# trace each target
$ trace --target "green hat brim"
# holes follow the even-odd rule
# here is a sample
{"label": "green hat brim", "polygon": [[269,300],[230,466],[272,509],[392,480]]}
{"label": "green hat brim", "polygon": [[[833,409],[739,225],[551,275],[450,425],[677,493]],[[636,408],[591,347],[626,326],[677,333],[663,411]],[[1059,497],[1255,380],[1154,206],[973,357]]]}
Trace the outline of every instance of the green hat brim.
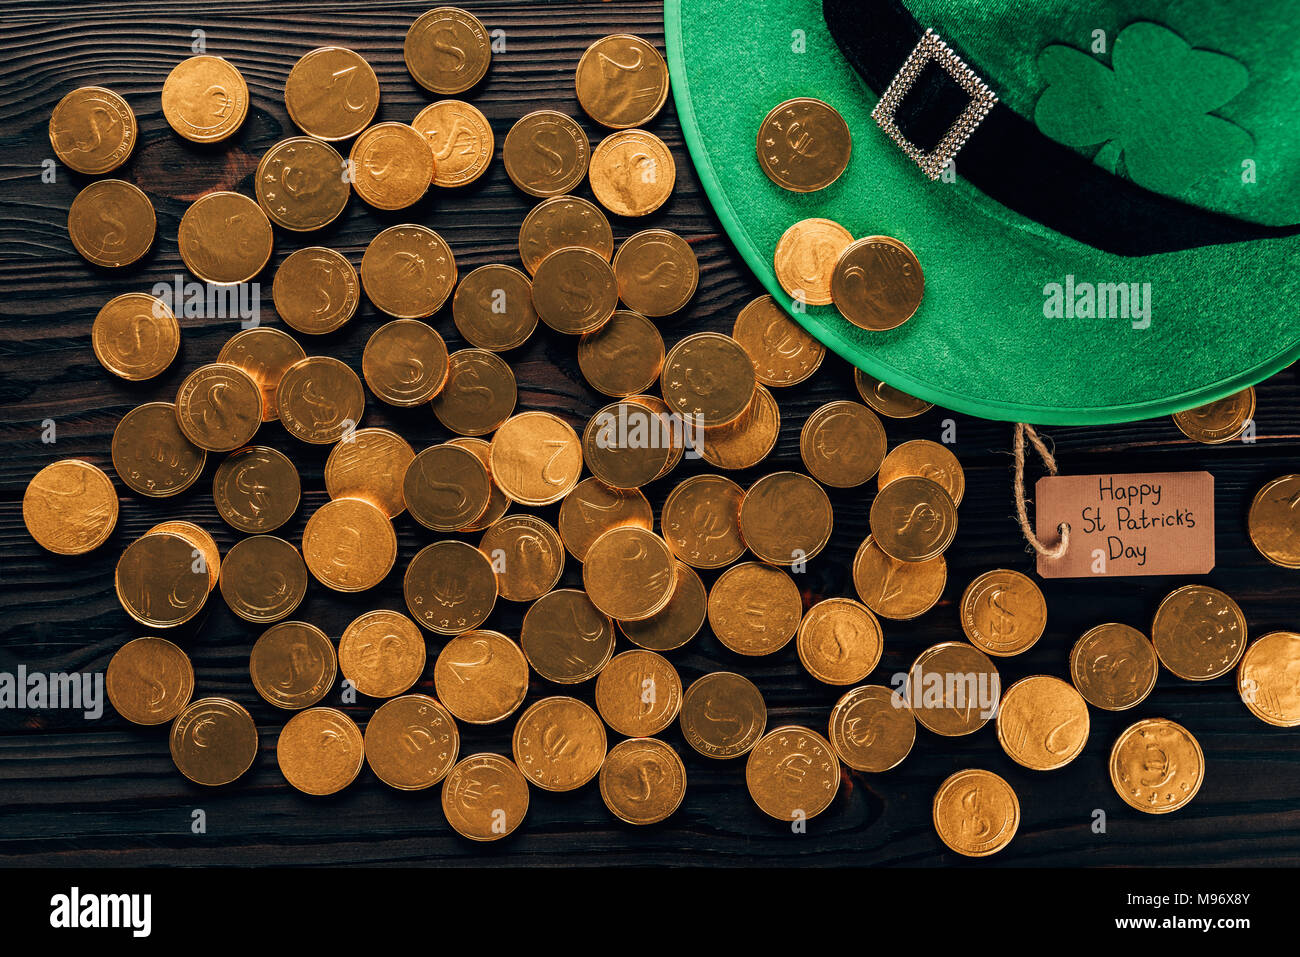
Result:
{"label": "green hat brim", "polygon": [[[1231,394],[1267,377],[1300,358],[1300,320],[1296,315],[1300,236],[1262,240],[1136,257],[1114,255],[1070,239],[1006,208],[960,179],[961,157],[956,158],[957,182],[930,182],[869,116],[877,98],[843,57],[823,21],[820,0],[665,0],[665,28],[673,94],[690,154],[705,190],[727,234],[762,284],[810,333],[855,366],[905,392],[949,409],[991,419],[1069,425],[1127,422],[1181,411]],[[789,225],[811,216],[836,220],[857,237],[880,234],[898,237],[916,252],[925,276],[924,302],[909,322],[887,333],[862,330],[843,319],[833,306],[797,310],[774,276],[773,252]],[[823,191],[801,194],[780,189],[765,176],[754,155],[758,127],[773,105],[796,96],[816,96],[840,110],[853,134],[852,158],[843,176]],[[1066,284],[1068,275],[1077,283],[1150,283],[1152,309],[1148,327],[1131,318],[1048,318],[1044,313],[1048,284]]]}

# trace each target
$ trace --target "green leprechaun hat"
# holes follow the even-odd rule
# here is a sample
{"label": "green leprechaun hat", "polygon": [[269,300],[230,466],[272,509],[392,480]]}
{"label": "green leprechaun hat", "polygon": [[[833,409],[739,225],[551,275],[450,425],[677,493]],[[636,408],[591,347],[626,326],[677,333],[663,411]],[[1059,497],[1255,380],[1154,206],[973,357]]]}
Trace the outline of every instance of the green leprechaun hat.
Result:
{"label": "green leprechaun hat", "polygon": [[[1130,421],[1195,407],[1251,385],[1300,357],[1300,55],[1290,3],[1227,4],[1196,0],[1113,0],[1107,4],[1034,0],[666,0],[667,47],[676,101],[693,161],[724,227],[761,282],[812,334],[864,371],[923,400],[989,418],[1064,425]],[[912,319],[890,331],[866,331],[844,320],[835,307],[795,305],[778,284],[772,262],[777,241],[791,224],[811,216],[836,220],[857,237],[886,234],[914,250],[924,271],[924,298]],[[774,105],[795,97],[821,98],[843,114],[853,137],[850,165],[834,184],[811,194],[785,191],[766,178],[755,156],[756,130]]]}

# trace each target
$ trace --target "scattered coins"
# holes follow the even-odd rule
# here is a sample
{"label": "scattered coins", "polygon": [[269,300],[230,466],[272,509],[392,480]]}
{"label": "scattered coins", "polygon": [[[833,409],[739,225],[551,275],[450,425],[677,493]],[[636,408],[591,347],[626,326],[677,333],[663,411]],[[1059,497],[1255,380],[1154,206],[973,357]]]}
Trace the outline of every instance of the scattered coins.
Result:
{"label": "scattered coins", "polygon": [[169,74],[162,88],[162,110],[169,125],[183,138],[200,143],[210,143],[225,139],[234,133],[244,121],[249,107],[249,91],[240,71],[229,62],[217,56],[201,55],[181,61]]}
{"label": "scattered coins", "polygon": [[579,561],[583,561],[590,546],[600,535],[614,527],[629,525],[651,530],[653,523],[653,511],[644,494],[638,488],[618,488],[609,486],[597,478],[588,478],[578,483],[565,498],[559,512],[558,531],[568,551]]}
{"label": "scattered coins", "polygon": [[1070,673],[1075,686],[1087,702],[1102,709],[1115,711],[1128,709],[1145,700],[1155,686],[1158,670],[1158,660],[1152,643],[1137,629],[1118,623],[1105,623],[1090,629],[1075,644],[1070,655]]}
{"label": "scattered coins", "polygon": [[981,769],[958,771],[944,781],[935,795],[932,814],[936,831],[941,840],[952,850],[969,857],[982,857],[994,854],[1006,847],[1014,837],[1020,822],[1020,808],[1016,794],[1009,784],[997,774]]}
{"label": "scattered coins", "polygon": [[671,598],[665,607],[648,618],[637,621],[619,621],[619,628],[634,644],[651,651],[669,651],[685,645],[699,632],[707,616],[707,592],[699,576],[693,569],[679,561],[675,563],[676,581]]}
{"label": "scattered coins", "polygon": [[170,721],[180,713],[189,702],[195,685],[193,668],[187,655],[177,646],[164,638],[142,637],[128,642],[118,650],[110,661],[105,674],[105,688],[110,702],[118,713],[127,720],[139,725],[158,725]]}
{"label": "scattered coins", "polygon": [[785,189],[796,192],[811,192],[823,189],[835,182],[847,167],[851,152],[851,134],[843,118],[830,104],[811,97],[799,97],[779,104],[771,110],[760,125],[757,136],[757,153],[760,166],[772,182]]}
{"label": "scattered coins", "polygon": [[291,366],[306,357],[305,352],[291,336],[272,328],[259,326],[239,332],[230,338],[218,354],[218,362],[236,366],[252,377],[260,389],[262,398],[262,422],[278,420],[278,408],[276,404],[276,393],[280,379]]}
{"label": "scattered coins", "polygon": [[358,498],[376,506],[391,519],[405,511],[404,479],[415,454],[407,442],[395,433],[385,429],[372,428],[353,431],[349,440],[340,442],[333,447],[325,463],[324,480],[331,499]]}
{"label": "scattered coins", "polygon": [[1204,755],[1196,738],[1179,724],[1165,718],[1148,718],[1129,726],[1117,739],[1110,754],[1109,769],[1111,781],[1117,793],[1130,806],[1145,813],[1160,814],[1173,812],[1190,802],[1199,789],[1204,777]]}
{"label": "scattered coins", "polygon": [[520,258],[529,273],[535,273],[538,266],[547,255],[562,248],[574,246],[590,249],[609,262],[614,254],[614,240],[609,221],[598,207],[586,200],[576,196],[560,195],[545,199],[531,210],[525,217],[520,228],[519,245]]}
{"label": "scattered coins", "polygon": [[773,449],[779,436],[781,420],[779,406],[769,390],[761,384],[756,384],[751,400],[739,417],[726,425],[702,428],[697,450],[703,459],[716,467],[729,470],[750,468],[763,460]]}
{"label": "scattered coins", "polygon": [[965,489],[965,478],[964,471],[957,458],[947,447],[929,440],[918,439],[899,444],[889,451],[880,466],[877,478],[880,489],[902,476],[916,476],[928,479],[943,487],[955,505],[960,505]]}
{"label": "scattered coins", "polygon": [[1190,439],[1203,444],[1224,444],[1242,435],[1252,421],[1255,410],[1256,397],[1253,387],[1248,388],[1216,401],[1198,407],[1174,414],[1173,421],[1180,431]]}
{"label": "scattered coins", "polygon": [[194,617],[204,605],[211,586],[206,564],[196,561],[203,553],[193,542],[174,532],[150,532],[128,545],[117,563],[115,574],[115,590],[124,609],[134,620],[150,628],[166,628],[178,626]]}

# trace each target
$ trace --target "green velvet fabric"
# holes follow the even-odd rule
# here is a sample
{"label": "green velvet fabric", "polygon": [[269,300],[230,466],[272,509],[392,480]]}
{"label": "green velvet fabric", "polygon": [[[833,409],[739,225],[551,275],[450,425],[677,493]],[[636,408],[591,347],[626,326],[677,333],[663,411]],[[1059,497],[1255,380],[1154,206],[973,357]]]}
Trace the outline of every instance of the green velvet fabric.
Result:
{"label": "green velvet fabric", "polygon": [[[667,44],[676,103],[697,170],[728,234],[768,291],[790,309],[771,267],[776,242],[789,224],[812,215],[835,219],[857,236],[886,233],[911,246],[925,273],[925,297],[915,317],[896,330],[876,334],[855,328],[830,307],[809,307],[793,316],[830,347],[872,375],[928,401],[983,417],[1048,424],[1081,424],[1136,420],[1195,406],[1250,385],[1300,357],[1299,237],[1207,247],[1145,257],[1118,257],[1078,243],[1008,210],[961,179],[959,153],[956,182],[930,182],[869,117],[877,99],[843,58],[822,21],[820,0],[666,0]],[[1217,39],[1204,37],[1188,5],[1203,11],[1205,24],[1228,23],[1207,4],[1118,4],[1126,12],[1083,15],[1061,0],[989,0],[956,4],[917,0],[909,3],[919,22],[961,43],[1005,103],[1039,123],[1040,129],[1134,180],[1246,219],[1278,223],[1295,222],[1300,101],[1273,72],[1300,73],[1295,55],[1275,64],[1247,41],[1279,24],[1235,24]],[[1207,149],[1211,171],[1233,161],[1243,129],[1258,148],[1256,184],[1233,181],[1234,191],[1268,186],[1267,199],[1239,199],[1211,174],[1186,175],[1156,152],[1122,107],[1153,58],[1176,59],[1182,54],[1229,85],[1245,71],[1246,85],[1216,108],[1215,84],[1177,83],[1179,102],[1201,119],[1201,138],[1173,144],[1178,151]],[[854,136],[850,167],[833,186],[811,195],[786,192],[765,178],[755,159],[758,124],[776,102],[804,95],[825,99],[843,114]],[[1117,306],[1117,285],[1150,295],[1150,315],[1099,315],[1097,300]],[[1129,37],[1134,59],[1117,80],[1110,56],[1122,28],[1137,22],[1164,28]],[[1107,56],[1095,56],[1090,48],[1093,25],[1108,32]],[[1219,53],[1224,59],[1196,60],[1194,47]],[[1249,21],[1247,9],[1234,6],[1232,16]]]}

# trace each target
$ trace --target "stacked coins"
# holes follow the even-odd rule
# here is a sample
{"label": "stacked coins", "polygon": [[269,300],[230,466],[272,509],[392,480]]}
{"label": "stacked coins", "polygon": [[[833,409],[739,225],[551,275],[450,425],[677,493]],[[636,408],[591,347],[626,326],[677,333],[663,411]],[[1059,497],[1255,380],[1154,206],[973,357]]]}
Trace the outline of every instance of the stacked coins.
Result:
{"label": "stacked coins", "polygon": [[[958,613],[966,639],[922,650],[901,689],[866,682],[882,660],[885,621],[916,619],[941,600],[966,474],[947,445],[920,439],[889,446],[884,421],[916,418],[931,406],[857,371],[856,393],[807,414],[798,433],[803,471],[761,469],[781,433],[780,392],[812,378],[826,351],[768,295],[746,304],[728,334],[682,331],[669,348],[660,330],[693,299],[701,272],[690,243],[663,226],[636,227],[673,197],[674,157],[650,126],[666,101],[670,79],[662,55],[642,38],[620,34],[595,41],[575,68],[576,104],[608,133],[594,146],[573,116],[544,108],[520,117],[500,144],[506,177],[536,203],[520,223],[517,260],[461,272],[447,240],[419,222],[393,222],[370,239],[357,266],[344,252],[303,241],[276,268],[271,298],[289,333],[265,324],[241,331],[188,372],[177,388],[124,414],[111,440],[112,471],[145,503],[186,493],[213,460],[211,494],[220,519],[242,536],[222,556],[212,535],[191,521],[164,521],[124,547],[115,572],[116,595],[140,633],[115,653],[105,679],[114,708],[137,725],[170,725],[170,752],[179,771],[198,785],[229,785],[251,768],[260,743],[247,707],[226,696],[193,697],[200,680],[175,636],[198,625],[212,593],[250,627],[249,680],[257,695],[284,718],[274,746],[280,773],[301,793],[326,796],[350,786],[366,764],[385,785],[412,792],[439,785],[447,824],[471,841],[501,840],[523,824],[533,788],[566,793],[594,783],[613,816],[634,826],[668,819],[686,798],[686,763],[661,736],[676,723],[690,749],[711,760],[744,759],[744,782],[758,810],[782,822],[806,822],[835,802],[844,765],[858,773],[884,773],[907,758],[921,728],[943,737],[967,736],[995,718],[998,740],[1013,762],[1043,772],[1069,764],[1088,742],[1088,707],[1128,709],[1152,691],[1158,663],[1188,680],[1210,680],[1237,666],[1246,706],[1269,724],[1300,725],[1293,673],[1300,635],[1275,631],[1246,648],[1244,618],[1229,597],[1199,585],[1177,590],[1159,607],[1149,640],[1130,626],[1102,624],[1081,638],[1070,657],[1071,683],[1041,674],[1001,690],[994,659],[1024,653],[1045,633],[1047,602],[1031,578],[1007,568],[984,572],[966,587]],[[276,240],[321,230],[342,215],[353,193],[376,210],[406,211],[432,188],[461,188],[485,175],[496,151],[492,127],[465,95],[487,76],[493,52],[487,29],[466,11],[440,6],[412,23],[402,50],[411,77],[437,97],[409,122],[375,122],[381,86],[366,60],[340,45],[307,51],[285,79],[285,108],[300,133],[272,145],[259,161],[253,197],[222,190],[196,198],[180,220],[176,238],[185,268],[212,287],[236,287],[263,274]],[[896,240],[853,238],[825,219],[795,225],[778,250],[778,273],[797,300],[834,302],[849,319],[878,329],[907,320],[920,300],[920,266]],[[119,496],[108,473],[81,459],[61,459],[37,473],[22,500],[27,529],[50,552],[76,556],[105,544],[117,524]],[[759,132],[759,161],[776,184],[803,192],[829,187],[849,162],[848,128],[826,103],[802,98],[776,107]],[[1121,797],[1140,810],[1172,811],[1194,796],[1204,762],[1194,737],[1172,721],[1134,724],[1115,744],[1110,772]],[[180,354],[176,313],[156,297],[128,292],[105,303],[91,329],[94,355],[109,373],[136,382],[159,376]],[[236,134],[248,110],[248,89],[234,64],[206,54],[179,63],[162,88],[162,114],[180,137],[215,144]],[[979,857],[1007,846],[1020,822],[1017,795],[998,774],[969,768],[940,783],[933,807],[937,835],[957,852]],[[74,200],[68,230],[81,255],[101,266],[126,266],[150,247],[156,222],[147,196],[120,180],[97,180]],[[111,91],[85,87],[59,101],[49,131],[58,156],[81,173],[106,174],[127,158],[136,135],[134,113]],[[539,334],[575,351],[582,376],[604,403],[585,419],[526,407],[509,355]],[[824,730],[771,721],[762,691],[740,670],[793,644],[811,680],[842,691]],[[871,496],[869,531],[852,564],[855,594],[807,603],[798,578],[826,547],[835,524],[829,490]],[[1296,475],[1262,488],[1251,513],[1252,540],[1273,563],[1297,568]],[[424,448],[392,429],[362,425],[368,400],[437,421],[451,437]],[[707,627],[736,662],[685,685],[672,658]],[[337,640],[296,614],[310,591],[363,602]],[[359,371],[327,352],[366,298],[385,319],[366,341]],[[318,445],[327,499],[309,514],[296,541],[285,534],[305,497],[298,463]],[[1153,746],[1177,764],[1176,789],[1151,789],[1141,772]],[[375,704],[363,728],[328,701],[340,681]],[[461,727],[496,726],[500,752],[461,753]],[[372,590],[399,574],[404,609],[381,607]],[[466,347],[452,351],[431,320],[445,307]],[[494,627],[493,613],[506,604],[522,612],[517,635]],[[397,529],[422,537],[414,555],[400,554]],[[791,137],[824,137],[829,149],[801,150]],[[702,460],[708,471],[671,478],[686,459]],[[954,673],[971,677],[968,689],[930,681]],[[668,488],[657,515],[645,489]],[[270,444],[282,426],[293,455]],[[1233,627],[1202,641],[1211,621]]]}

